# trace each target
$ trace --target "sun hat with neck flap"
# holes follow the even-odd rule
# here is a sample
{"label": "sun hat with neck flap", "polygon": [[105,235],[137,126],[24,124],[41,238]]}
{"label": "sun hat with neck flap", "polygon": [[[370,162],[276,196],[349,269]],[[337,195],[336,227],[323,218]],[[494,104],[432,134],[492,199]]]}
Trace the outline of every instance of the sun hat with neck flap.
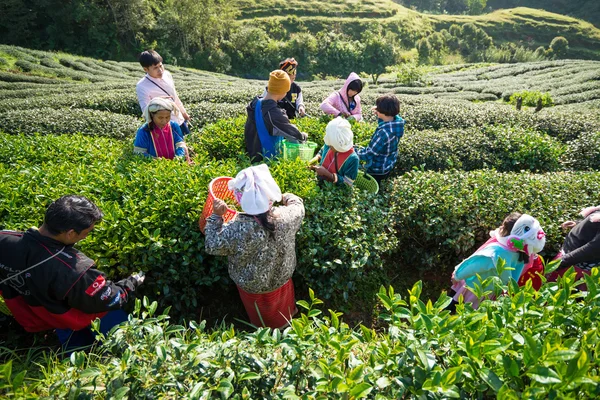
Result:
{"label": "sun hat with neck flap", "polygon": [[155,97],[150,101],[146,107],[143,112],[143,116],[146,122],[149,123],[152,121],[152,114],[156,112],[165,110],[174,113],[176,116],[179,112],[179,109],[176,104],[172,101],[168,99],[160,97]]}
{"label": "sun hat with neck flap", "polygon": [[280,95],[285,94],[290,90],[291,85],[291,81],[288,74],[284,71],[280,69],[271,72],[269,78],[267,89],[268,93],[276,95]]}
{"label": "sun hat with neck flap", "polygon": [[267,165],[261,164],[259,165],[246,168],[241,171],[228,183],[229,189],[233,191],[235,196],[243,211],[248,214],[253,215],[258,215],[266,212],[270,210],[274,202],[278,202],[282,200],[282,194],[279,187],[271,175]]}
{"label": "sun hat with neck flap", "polygon": [[337,117],[328,123],[326,127],[326,133],[324,139],[325,144],[339,152],[343,153],[349,151],[353,146],[353,134],[350,123],[345,119],[341,117]]}

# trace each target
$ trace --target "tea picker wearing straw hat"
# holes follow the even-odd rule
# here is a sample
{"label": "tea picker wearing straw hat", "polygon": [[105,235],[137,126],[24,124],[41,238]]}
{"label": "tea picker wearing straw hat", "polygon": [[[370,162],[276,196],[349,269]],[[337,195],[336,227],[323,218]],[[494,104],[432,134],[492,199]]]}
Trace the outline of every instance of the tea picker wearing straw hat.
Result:
{"label": "tea picker wearing straw hat", "polygon": [[[281,194],[280,189],[272,177],[266,163],[241,170],[229,184],[243,211],[230,223],[224,224],[222,217],[227,209],[226,203],[216,198],[213,204],[213,214],[207,218],[205,230],[205,247],[208,254],[228,256],[228,271],[231,279],[235,282],[251,322],[255,325],[276,328],[283,328],[296,312],[294,289],[291,277],[296,267],[295,236],[300,228],[305,212],[302,199],[290,193]],[[283,206],[273,207],[273,204],[281,200]]]}

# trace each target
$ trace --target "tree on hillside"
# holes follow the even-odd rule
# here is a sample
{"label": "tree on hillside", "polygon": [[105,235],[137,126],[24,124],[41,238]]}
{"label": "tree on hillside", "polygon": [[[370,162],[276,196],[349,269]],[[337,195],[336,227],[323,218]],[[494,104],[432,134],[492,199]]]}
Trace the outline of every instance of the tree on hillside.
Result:
{"label": "tree on hillside", "polygon": [[362,66],[361,71],[368,74],[372,77],[374,85],[376,84],[380,75],[386,71],[386,67],[393,65],[395,62],[395,55],[394,46],[391,40],[387,39],[379,32],[366,31],[361,40],[364,48],[362,56]]}
{"label": "tree on hillside", "polygon": [[488,0],[467,0],[467,5],[468,13],[471,15],[478,15],[483,13],[485,9],[487,1]]}
{"label": "tree on hillside", "polygon": [[477,15],[483,13],[486,8],[487,0],[398,0],[399,3],[405,6],[422,11],[437,13],[460,14],[466,14]]}
{"label": "tree on hillside", "polygon": [[463,24],[460,31],[461,36],[460,37],[459,44],[460,50],[463,56],[473,61],[476,61],[481,59],[484,52],[489,48],[493,46],[493,40],[484,30],[471,23]]}
{"label": "tree on hillside", "polygon": [[505,9],[517,7],[525,7],[543,9],[547,11],[559,14],[572,16],[583,19],[593,24],[597,27],[600,27],[600,1],[596,0],[487,0],[488,7],[493,10],[500,9]]}
{"label": "tree on hillside", "polygon": [[553,39],[550,45],[550,49],[553,55],[557,58],[566,58],[569,49],[569,45],[567,39],[561,36],[558,36]]}
{"label": "tree on hillside", "polygon": [[315,65],[317,67],[318,47],[318,43],[316,38],[311,34],[307,32],[293,33],[284,47],[284,57],[293,57],[299,62],[298,73],[301,76],[309,76],[313,74]]}
{"label": "tree on hillside", "polygon": [[446,7],[446,11],[450,14],[461,14],[466,13],[469,8],[468,3],[469,0],[447,0]]}
{"label": "tree on hillside", "polygon": [[429,60],[429,59],[431,52],[431,46],[427,38],[422,38],[417,41],[416,46],[418,53],[418,57],[420,65],[421,64],[426,64]]}
{"label": "tree on hillside", "polygon": [[447,53],[446,38],[442,32],[436,32],[429,36],[428,41],[430,45],[430,55],[429,57],[433,64],[441,64],[443,60],[444,55]]}
{"label": "tree on hillside", "polygon": [[128,47],[143,49],[149,47],[154,47],[154,44],[147,42],[146,37],[156,24],[156,19],[149,0],[104,0],[113,19],[118,41]]}
{"label": "tree on hillside", "polygon": [[362,66],[362,54],[364,47],[359,41],[352,40],[342,34],[331,32],[321,32],[317,34],[318,48],[318,60],[320,69],[323,74],[334,76],[343,77],[347,76],[350,71],[359,71]]}
{"label": "tree on hillside", "polygon": [[456,24],[452,24],[448,30],[448,37],[446,43],[450,51],[460,51],[460,39],[462,36],[462,27]]}
{"label": "tree on hillside", "polygon": [[222,47],[225,52],[230,56],[232,66],[237,68],[239,72],[245,72],[245,76],[262,77],[266,77],[269,72],[276,68],[278,62],[283,56],[278,42],[271,40],[264,30],[257,27],[247,26],[232,33],[230,39],[223,42]]}
{"label": "tree on hillside", "polygon": [[0,5],[0,40],[4,43],[32,47],[43,47],[50,50],[57,50],[99,57],[106,57],[113,54],[122,56],[124,52],[119,43],[112,20],[105,2],[95,1],[74,0],[67,2],[59,0],[1,0]]}
{"label": "tree on hillside", "polygon": [[0,3],[0,14],[3,18],[0,18],[0,36],[2,39],[2,43],[19,45],[28,42],[32,44],[38,40],[36,29],[37,13],[36,9],[27,4],[22,0],[2,0]]}
{"label": "tree on hillside", "polygon": [[239,12],[231,0],[163,0],[162,11],[157,18],[156,32],[160,42],[174,44],[175,50],[173,55],[190,61],[195,53],[200,53],[201,57],[195,57],[200,62],[207,57],[219,47],[220,43],[227,38],[233,28],[235,17]]}

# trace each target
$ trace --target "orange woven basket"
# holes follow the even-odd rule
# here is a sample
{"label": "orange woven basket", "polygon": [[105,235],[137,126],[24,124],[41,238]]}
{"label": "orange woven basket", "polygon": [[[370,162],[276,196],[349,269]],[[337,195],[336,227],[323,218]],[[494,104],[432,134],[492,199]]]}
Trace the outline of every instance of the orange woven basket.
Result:
{"label": "orange woven basket", "polygon": [[[228,182],[234,178],[228,177],[219,177],[212,180],[209,184],[209,189],[207,199],[198,223],[201,231],[204,235],[206,223],[206,219],[213,213],[213,202],[215,198],[223,200],[229,200],[236,202],[234,194],[228,187]],[[223,216],[224,223],[232,220],[238,212],[228,207],[226,212]]]}

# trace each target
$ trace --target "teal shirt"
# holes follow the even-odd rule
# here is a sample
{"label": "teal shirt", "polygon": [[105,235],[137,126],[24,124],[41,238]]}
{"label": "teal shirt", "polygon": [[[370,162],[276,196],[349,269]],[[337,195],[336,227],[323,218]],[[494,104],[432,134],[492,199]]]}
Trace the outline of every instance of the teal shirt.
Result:
{"label": "teal shirt", "polygon": [[[357,154],[354,151],[339,168],[337,174],[337,180],[336,185],[344,185],[353,186],[358,174],[359,158]],[[329,150],[329,146],[324,145],[320,151],[321,159],[320,165],[322,165]]]}
{"label": "teal shirt", "polygon": [[477,273],[480,276],[482,281],[493,276],[497,276],[496,271],[496,265],[501,257],[506,263],[506,268],[513,268],[513,270],[505,270],[500,277],[503,283],[507,284],[512,277],[517,282],[524,268],[524,263],[519,260],[519,253],[507,249],[497,243],[491,243],[486,247],[476,252],[457,266],[455,270],[455,280],[464,280],[467,286],[471,288],[475,287],[474,283],[477,282]]}

